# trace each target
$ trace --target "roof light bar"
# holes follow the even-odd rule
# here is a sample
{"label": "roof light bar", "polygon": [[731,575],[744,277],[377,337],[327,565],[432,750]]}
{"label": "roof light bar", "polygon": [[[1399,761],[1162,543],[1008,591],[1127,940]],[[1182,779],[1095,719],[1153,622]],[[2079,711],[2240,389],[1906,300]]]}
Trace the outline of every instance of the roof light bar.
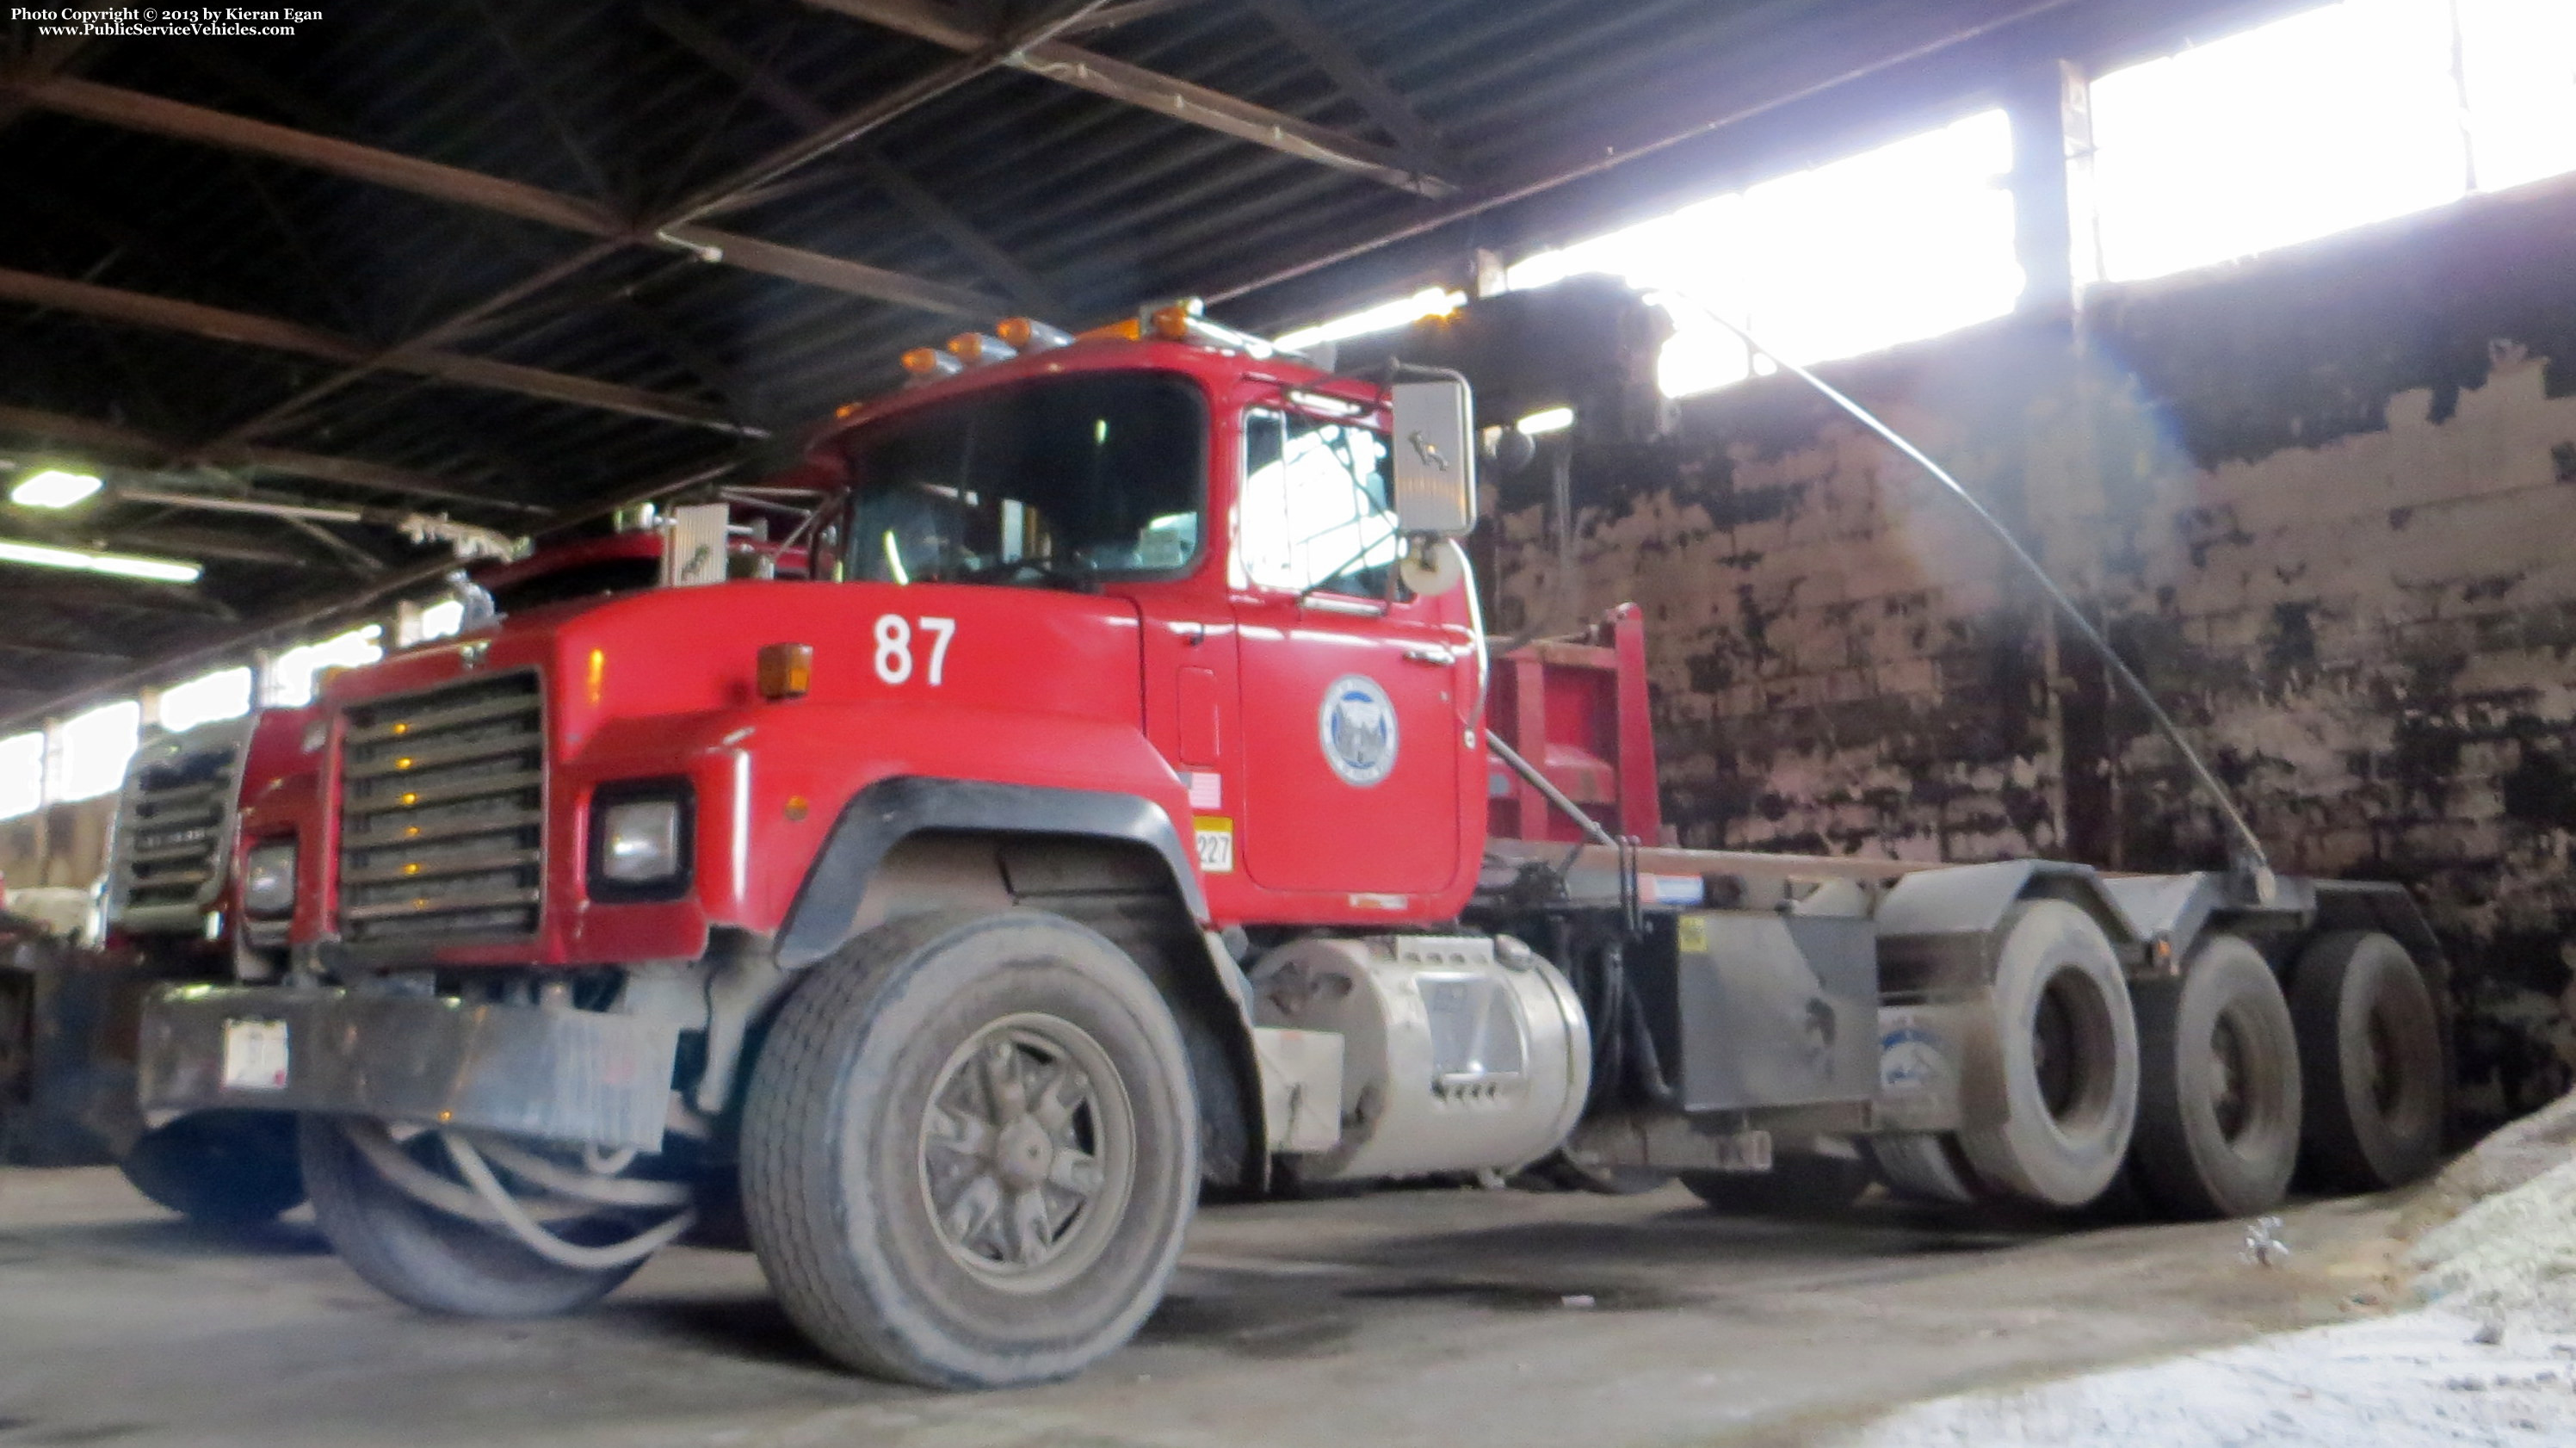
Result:
{"label": "roof light bar", "polygon": [[86,572],[151,581],[186,584],[196,582],[203,572],[200,565],[188,561],[0,540],[0,562]]}
{"label": "roof light bar", "polygon": [[101,477],[57,469],[46,469],[21,478],[10,491],[9,500],[20,507],[59,509],[70,507],[98,493],[103,485]]}

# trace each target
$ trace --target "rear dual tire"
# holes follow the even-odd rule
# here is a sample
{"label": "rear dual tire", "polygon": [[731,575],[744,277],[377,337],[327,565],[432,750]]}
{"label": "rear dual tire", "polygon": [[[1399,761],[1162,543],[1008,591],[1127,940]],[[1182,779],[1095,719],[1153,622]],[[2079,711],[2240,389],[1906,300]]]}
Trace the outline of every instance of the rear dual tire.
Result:
{"label": "rear dual tire", "polygon": [[2442,1149],[2447,1069],[2438,1013],[2422,972],[2397,940],[2382,933],[2350,931],[2322,935],[2304,950],[2293,974],[2289,1004],[2303,1067],[2306,1177],[2321,1189],[2361,1192],[2383,1190],[2418,1179],[2432,1170]]}
{"label": "rear dual tire", "polygon": [[2008,916],[1994,974],[1999,1062],[2010,1118],[1956,1133],[1895,1133],[1866,1143],[1880,1175],[1899,1196],[1951,1205],[2014,1201],[2056,1208],[2084,1207],[2113,1185],[2124,1159],[2143,1198],[2167,1215],[2198,1218],[2249,1215],[2279,1203],[2297,1169],[2321,1189],[2382,1190],[2422,1177],[2439,1157],[2445,1070],[2437,1016],[2421,971],[2395,938],[2367,931],[2322,935],[2300,954],[2287,995],[2263,955],[2240,937],[2206,937],[2180,979],[2127,986],[2101,930],[2071,904],[2031,900]]}
{"label": "rear dual tire", "polygon": [[2199,944],[2180,979],[2142,983],[2135,996],[2142,1051],[2142,1089],[2132,1168],[2141,1195],[2167,1215],[2191,1219],[2251,1215],[2277,1204],[2287,1189],[2299,1154],[2303,1108],[2300,1045],[2288,1002],[2266,958],[2252,945],[2237,936],[2217,934]]}
{"label": "rear dual tire", "polygon": [[2115,951],[2100,925],[2079,907],[2064,901],[2034,898],[2015,905],[2005,918],[1993,985],[2003,1094],[2008,1108],[2002,1120],[1969,1126],[1957,1134],[1960,1152],[1980,1183],[2001,1196],[2049,1208],[2070,1209],[2090,1204],[2113,1183],[2128,1152],[2139,1103],[2139,1044],[2129,991]]}

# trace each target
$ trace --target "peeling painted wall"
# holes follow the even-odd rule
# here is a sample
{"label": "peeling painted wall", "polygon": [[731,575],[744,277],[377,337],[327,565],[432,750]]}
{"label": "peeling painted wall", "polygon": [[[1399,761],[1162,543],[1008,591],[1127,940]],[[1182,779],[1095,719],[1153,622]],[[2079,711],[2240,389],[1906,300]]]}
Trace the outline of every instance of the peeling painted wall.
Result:
{"label": "peeling painted wall", "polygon": [[[2284,869],[2410,883],[2454,952],[2471,1109],[2517,1111],[2563,1090],[2576,1059],[2576,870],[2576,184],[2515,192],[2201,275],[2097,292],[2079,344],[2059,328],[2009,321],[1830,369],[1833,378],[1935,454],[2020,534],[2113,638],[2235,790]],[[1645,605],[1668,817],[1689,844],[1968,860],[2040,852],[2141,869],[2220,864],[2224,844],[2166,749],[1959,504],[1794,383],[1772,379],[1682,403],[1676,435],[1650,447],[1585,446],[1576,457],[1576,575],[1562,591],[1541,505],[1507,491],[1497,551],[1500,622],[1578,616],[1628,598]]]}

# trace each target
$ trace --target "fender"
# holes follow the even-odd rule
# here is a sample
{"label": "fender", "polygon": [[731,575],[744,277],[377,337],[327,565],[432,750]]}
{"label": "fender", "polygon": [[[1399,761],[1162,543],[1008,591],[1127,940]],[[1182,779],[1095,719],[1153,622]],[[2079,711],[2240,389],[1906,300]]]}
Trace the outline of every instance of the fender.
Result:
{"label": "fender", "polygon": [[778,965],[798,970],[824,959],[848,941],[866,890],[887,852],[906,836],[926,830],[1089,837],[1144,845],[1162,857],[1193,921],[1205,927],[1209,910],[1192,861],[1162,809],[1142,797],[1119,793],[910,776],[881,780],[859,791],[842,811],[790,907],[776,943]]}
{"label": "fender", "polygon": [[850,940],[866,891],[888,852],[908,835],[931,830],[1088,838],[1145,845],[1163,860],[1205,950],[1212,983],[1232,1009],[1211,1022],[1235,1081],[1237,1110],[1245,1128],[1249,1185],[1266,1180],[1269,1127],[1248,984],[1217,932],[1210,928],[1208,907],[1196,870],[1164,811],[1146,798],[1122,793],[902,775],[864,787],[841,812],[791,905],[774,946],[773,964],[781,971],[801,970],[826,958]]}
{"label": "fender", "polygon": [[2095,917],[2122,955],[2132,954],[2144,937],[2131,917],[2090,866],[2039,860],[2009,860],[1908,874],[1899,879],[1881,904],[1875,918],[1880,939],[1963,934],[1983,935],[1997,927],[2013,904],[2026,897],[2044,895],[2067,899]]}

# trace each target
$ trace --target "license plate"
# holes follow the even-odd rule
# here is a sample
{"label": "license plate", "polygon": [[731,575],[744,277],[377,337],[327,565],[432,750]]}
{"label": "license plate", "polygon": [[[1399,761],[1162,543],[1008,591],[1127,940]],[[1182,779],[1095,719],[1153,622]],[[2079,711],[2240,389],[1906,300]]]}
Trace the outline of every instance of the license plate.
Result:
{"label": "license plate", "polygon": [[225,1022],[222,1086],[229,1090],[262,1091],[284,1091],[289,1081],[288,1025],[285,1021],[240,1019]]}
{"label": "license plate", "polygon": [[1772,1140],[1767,1130],[1753,1129],[1711,1138],[1715,1153],[1714,1169],[1725,1172],[1762,1173],[1770,1171],[1773,1166]]}

